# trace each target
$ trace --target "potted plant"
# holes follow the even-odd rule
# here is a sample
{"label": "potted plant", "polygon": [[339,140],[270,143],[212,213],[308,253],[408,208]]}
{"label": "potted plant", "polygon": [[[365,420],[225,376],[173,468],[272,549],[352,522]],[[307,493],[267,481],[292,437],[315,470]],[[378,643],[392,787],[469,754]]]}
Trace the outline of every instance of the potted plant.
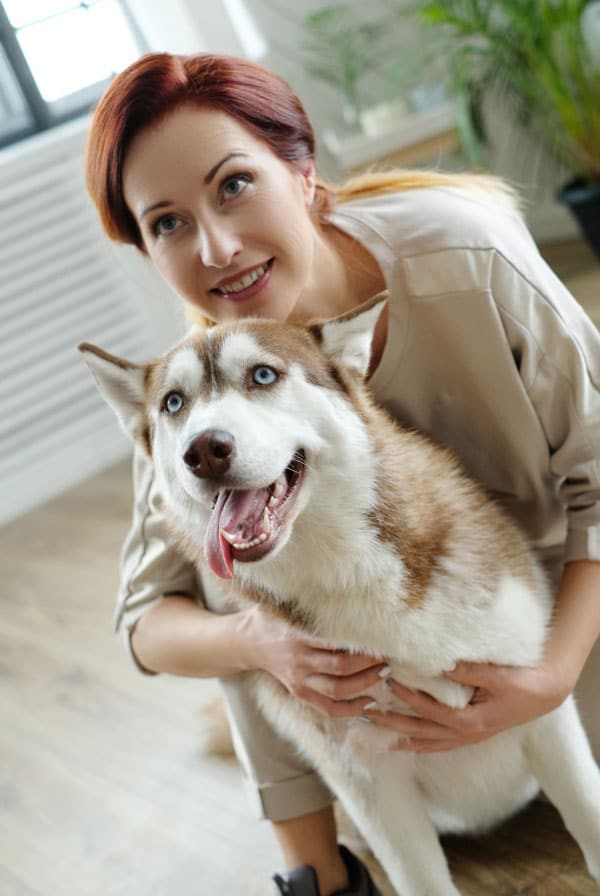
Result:
{"label": "potted plant", "polygon": [[305,16],[304,21],[305,36],[303,48],[303,60],[306,70],[315,78],[330,84],[341,92],[343,99],[343,120],[350,130],[360,130],[360,115],[363,108],[363,98],[361,94],[361,82],[381,65],[382,47],[383,41],[389,35],[390,17],[371,15],[367,18],[359,13],[346,2],[334,5],[322,7]]}
{"label": "potted plant", "polygon": [[473,151],[485,137],[482,110],[483,97],[492,89],[506,96],[513,104],[520,118],[535,128],[546,144],[566,165],[572,173],[572,179],[558,194],[558,199],[571,208],[589,242],[600,256],[600,3],[595,0],[428,0],[417,4],[417,14],[435,41],[436,51],[445,53],[450,65],[458,98],[462,98],[463,128]]}

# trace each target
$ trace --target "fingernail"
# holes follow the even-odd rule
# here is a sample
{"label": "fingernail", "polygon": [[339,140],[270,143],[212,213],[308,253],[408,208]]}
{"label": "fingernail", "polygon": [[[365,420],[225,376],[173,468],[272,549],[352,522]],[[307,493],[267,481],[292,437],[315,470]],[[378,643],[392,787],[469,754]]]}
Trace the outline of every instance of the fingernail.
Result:
{"label": "fingernail", "polygon": [[392,671],[391,667],[388,665],[386,665],[378,672],[378,676],[383,679],[385,679],[389,676],[391,675]]}
{"label": "fingernail", "polygon": [[377,703],[374,701],[369,702],[371,703],[366,704],[363,708],[366,710],[376,710],[377,708]]}

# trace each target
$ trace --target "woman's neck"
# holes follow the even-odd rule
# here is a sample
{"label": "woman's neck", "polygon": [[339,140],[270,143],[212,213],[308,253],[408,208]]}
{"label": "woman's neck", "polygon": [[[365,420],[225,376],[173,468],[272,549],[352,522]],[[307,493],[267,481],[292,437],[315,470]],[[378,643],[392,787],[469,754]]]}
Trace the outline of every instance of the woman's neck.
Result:
{"label": "woman's neck", "polygon": [[385,281],[377,260],[365,247],[354,238],[330,224],[315,224],[315,245],[311,278],[302,301],[290,318],[290,322],[303,323],[314,317],[331,318],[350,310],[385,288]]}

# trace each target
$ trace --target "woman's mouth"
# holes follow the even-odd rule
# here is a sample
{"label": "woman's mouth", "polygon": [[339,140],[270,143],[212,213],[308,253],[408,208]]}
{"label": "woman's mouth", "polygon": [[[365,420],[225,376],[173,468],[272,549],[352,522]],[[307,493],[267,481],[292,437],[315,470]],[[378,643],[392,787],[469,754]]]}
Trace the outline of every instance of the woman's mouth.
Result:
{"label": "woman's mouth", "polygon": [[256,295],[266,286],[270,278],[275,258],[271,258],[266,262],[251,269],[238,279],[227,282],[221,286],[211,289],[210,292],[226,299],[236,302],[243,301]]}

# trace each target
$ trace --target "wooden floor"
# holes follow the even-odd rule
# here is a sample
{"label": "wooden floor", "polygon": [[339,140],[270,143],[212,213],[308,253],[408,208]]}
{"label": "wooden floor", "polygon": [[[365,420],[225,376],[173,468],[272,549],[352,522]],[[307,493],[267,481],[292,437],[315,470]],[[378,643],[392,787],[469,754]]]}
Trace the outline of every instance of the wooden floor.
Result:
{"label": "wooden floor", "polygon": [[[116,581],[116,557],[128,524],[131,502],[128,465],[121,464],[0,530],[0,557],[3,587],[0,602],[0,889],[1,896],[264,896],[271,892],[269,878],[281,861],[268,824],[255,821],[248,808],[241,773],[235,761],[202,755],[202,709],[217,693],[215,682],[141,676],[132,669],[110,627]],[[538,802],[491,837],[480,840],[451,839],[445,842],[458,885],[465,896],[592,896],[596,891],[586,874],[582,858],[551,806]],[[600,324],[600,268],[577,248],[554,256],[557,268],[567,274],[569,284]],[[385,896],[393,896],[372,859],[368,860]]]}

